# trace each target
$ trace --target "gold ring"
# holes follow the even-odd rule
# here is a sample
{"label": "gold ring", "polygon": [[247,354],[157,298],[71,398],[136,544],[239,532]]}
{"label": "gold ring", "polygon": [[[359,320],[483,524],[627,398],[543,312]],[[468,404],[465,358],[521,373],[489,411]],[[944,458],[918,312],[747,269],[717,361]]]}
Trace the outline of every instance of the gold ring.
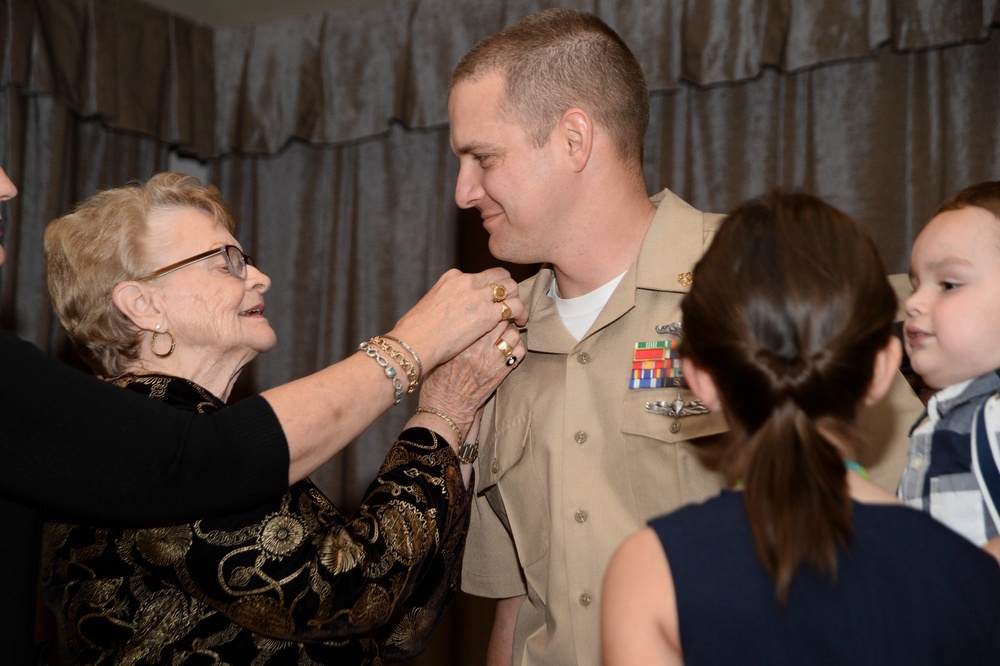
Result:
{"label": "gold ring", "polygon": [[513,354],[513,347],[505,340],[501,337],[496,341],[495,345],[506,358],[511,358]]}
{"label": "gold ring", "polygon": [[506,298],[507,292],[504,286],[493,282],[490,286],[492,293],[493,302],[500,303]]}
{"label": "gold ring", "polygon": [[499,303],[501,307],[501,320],[508,320],[512,316],[512,312],[508,305],[502,299]]}

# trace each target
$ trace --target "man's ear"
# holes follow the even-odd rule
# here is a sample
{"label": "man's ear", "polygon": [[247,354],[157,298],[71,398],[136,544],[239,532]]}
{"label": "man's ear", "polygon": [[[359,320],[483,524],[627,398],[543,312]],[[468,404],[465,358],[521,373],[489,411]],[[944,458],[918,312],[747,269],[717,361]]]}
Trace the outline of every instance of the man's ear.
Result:
{"label": "man's ear", "polygon": [[569,158],[574,171],[582,171],[589,161],[593,149],[594,131],[592,119],[586,111],[575,107],[563,112],[557,127],[558,137],[561,145],[565,146],[566,154]]}
{"label": "man's ear", "polygon": [[710,374],[700,366],[689,358],[685,356],[682,360],[682,368],[684,376],[691,390],[700,401],[711,410],[720,412],[721,408],[717,388]]}
{"label": "man's ear", "polygon": [[885,346],[877,352],[874,362],[873,375],[864,399],[864,404],[868,406],[878,403],[886,396],[898,372],[902,356],[902,349],[900,339],[893,335]]}
{"label": "man's ear", "polygon": [[163,312],[156,302],[152,291],[146,284],[136,281],[125,281],[117,284],[114,288],[112,294],[112,300],[116,308],[129,319],[141,330],[156,330],[156,326],[163,323]]}

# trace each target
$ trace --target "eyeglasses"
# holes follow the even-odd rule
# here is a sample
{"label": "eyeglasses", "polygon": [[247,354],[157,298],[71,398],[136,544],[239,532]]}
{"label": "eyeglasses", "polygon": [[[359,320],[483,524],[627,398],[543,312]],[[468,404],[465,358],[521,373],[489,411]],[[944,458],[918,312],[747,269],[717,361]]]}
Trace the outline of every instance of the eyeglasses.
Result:
{"label": "eyeglasses", "polygon": [[244,254],[241,249],[233,245],[226,245],[220,248],[202,253],[159,269],[150,274],[136,279],[140,281],[148,281],[162,277],[170,273],[193,264],[221,254],[225,259],[227,268],[232,276],[242,280],[246,278],[247,272],[247,266],[255,266],[255,262],[252,257]]}

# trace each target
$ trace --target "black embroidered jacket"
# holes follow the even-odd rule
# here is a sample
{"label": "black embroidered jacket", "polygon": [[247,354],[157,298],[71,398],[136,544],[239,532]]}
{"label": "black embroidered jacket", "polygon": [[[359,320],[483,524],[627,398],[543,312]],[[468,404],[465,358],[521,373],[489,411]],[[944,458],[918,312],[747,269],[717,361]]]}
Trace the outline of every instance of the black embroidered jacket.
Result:
{"label": "black embroidered jacket", "polygon": [[[354,516],[344,516],[309,480],[299,482],[280,498],[243,514],[209,517],[190,523],[137,529],[99,528],[59,523],[49,524],[44,548],[43,579],[45,600],[56,616],[62,655],[76,663],[141,664],[376,664],[409,656],[425,648],[435,624],[456,590],[469,517],[469,493],[463,488],[457,458],[445,441],[426,429],[408,429],[400,435]],[[154,374],[129,374],[116,379],[115,383],[182,408],[205,412],[225,405],[204,389],[186,380]]]}

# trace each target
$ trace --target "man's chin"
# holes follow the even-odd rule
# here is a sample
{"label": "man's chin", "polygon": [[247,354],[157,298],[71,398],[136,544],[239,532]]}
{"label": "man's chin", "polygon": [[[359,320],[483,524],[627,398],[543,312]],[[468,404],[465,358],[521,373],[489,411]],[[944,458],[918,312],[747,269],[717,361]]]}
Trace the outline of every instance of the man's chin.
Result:
{"label": "man's chin", "polygon": [[541,260],[534,258],[527,252],[523,251],[523,248],[513,247],[509,244],[503,242],[499,235],[490,235],[488,243],[488,248],[492,256],[497,260],[513,264],[524,265],[528,264],[541,263]]}
{"label": "man's chin", "polygon": [[497,235],[491,233],[488,242],[488,248],[492,256],[496,259],[502,261],[511,261],[509,249],[500,240]]}

